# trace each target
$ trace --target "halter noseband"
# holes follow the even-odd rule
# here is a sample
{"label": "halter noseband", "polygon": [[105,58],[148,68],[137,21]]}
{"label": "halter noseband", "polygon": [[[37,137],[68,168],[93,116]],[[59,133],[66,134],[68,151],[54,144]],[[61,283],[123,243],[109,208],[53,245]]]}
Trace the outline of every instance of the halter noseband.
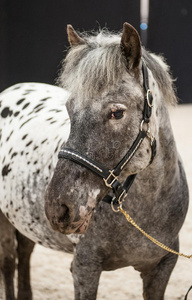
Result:
{"label": "halter noseband", "polygon": [[[153,103],[153,97],[149,87],[148,71],[146,66],[144,62],[142,62],[143,83],[143,87],[145,92],[144,102],[143,119],[141,123],[139,133],[132,145],[125,155],[113,170],[109,170],[104,166],[99,163],[80,153],[72,149],[68,148],[62,148],[58,155],[59,160],[60,158],[68,159],[88,169],[99,176],[103,178],[105,185],[113,191],[114,195],[113,197],[109,195],[105,196],[103,200],[104,201],[111,204],[114,210],[113,204],[121,204],[125,198],[137,174],[137,173],[128,176],[123,184],[119,183],[118,177],[122,171],[135,154],[141,145],[145,137],[150,138],[151,144],[151,159],[149,163],[150,165],[153,160],[156,153],[156,141],[150,132],[150,128],[149,124],[152,111]],[[144,123],[148,124],[147,125],[147,131],[143,127]]]}

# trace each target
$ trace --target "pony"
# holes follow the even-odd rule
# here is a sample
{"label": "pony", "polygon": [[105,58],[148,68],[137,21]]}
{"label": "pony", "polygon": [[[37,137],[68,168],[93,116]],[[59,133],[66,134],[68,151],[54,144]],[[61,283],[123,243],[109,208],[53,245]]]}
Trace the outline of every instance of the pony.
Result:
{"label": "pony", "polygon": [[[113,34],[107,31],[102,31],[97,34],[79,34],[68,24],[68,37],[71,47],[64,61],[58,81],[60,87],[31,83],[19,84],[4,91],[1,95],[0,148],[1,173],[0,184],[1,189],[0,206],[3,213],[13,226],[30,239],[45,246],[75,254],[71,268],[74,280],[75,300],[92,300],[96,298],[100,275],[103,270],[113,270],[127,266],[132,266],[141,273],[143,284],[143,296],[145,300],[163,300],[169,278],[177,260],[177,256],[158,247],[130,225],[119,211],[119,207],[125,209],[144,230],[165,244],[177,251],[179,247],[178,235],[185,218],[188,206],[188,188],[182,163],[176,147],[168,115],[167,106],[176,104],[177,100],[172,79],[168,67],[162,58],[147,51],[142,47],[138,33],[130,24],[124,23],[122,34]],[[121,172],[117,172],[116,165],[122,168]],[[109,176],[101,176],[102,172]],[[59,151],[58,162],[56,156]],[[43,200],[45,193],[45,205]]]}

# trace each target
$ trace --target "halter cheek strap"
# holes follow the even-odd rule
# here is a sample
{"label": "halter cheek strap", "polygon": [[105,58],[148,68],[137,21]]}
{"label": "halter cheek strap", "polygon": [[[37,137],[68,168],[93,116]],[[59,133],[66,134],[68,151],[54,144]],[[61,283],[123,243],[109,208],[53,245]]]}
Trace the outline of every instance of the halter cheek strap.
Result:
{"label": "halter cheek strap", "polygon": [[[150,138],[151,144],[151,159],[149,163],[150,165],[155,157],[156,151],[156,142],[155,138],[151,135],[149,123],[152,111],[153,101],[153,97],[151,91],[149,90],[148,71],[146,66],[143,61],[142,65],[143,79],[143,85],[145,93],[144,106],[143,115],[143,119],[140,126],[139,132],[135,140],[130,148],[113,170],[111,170],[99,163],[80,153],[79,152],[69,148],[62,148],[59,153],[58,156],[59,159],[68,159],[88,169],[99,176],[103,178],[105,185],[113,191],[114,195],[113,197],[109,195],[105,196],[103,200],[104,201],[112,205],[113,210],[114,209],[113,204],[121,204],[125,198],[128,192],[136,177],[137,173],[128,176],[123,184],[119,183],[118,177],[126,166],[134,156],[136,152],[140,147],[143,141],[146,137]],[[147,130],[143,130],[143,126],[145,122],[147,125]]]}

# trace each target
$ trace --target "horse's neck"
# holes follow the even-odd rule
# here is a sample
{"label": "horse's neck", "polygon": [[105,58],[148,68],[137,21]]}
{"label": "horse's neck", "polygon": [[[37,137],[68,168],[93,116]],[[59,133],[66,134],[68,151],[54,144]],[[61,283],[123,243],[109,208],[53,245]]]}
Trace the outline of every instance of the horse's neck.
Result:
{"label": "horse's neck", "polygon": [[168,110],[165,103],[163,103],[159,106],[158,123],[157,134],[156,138],[158,142],[157,145],[157,151],[158,149],[157,156],[159,151],[160,156],[163,156],[163,161],[167,161],[165,160],[169,159],[172,161],[176,161],[178,158],[177,150],[175,141],[171,124],[169,115]]}
{"label": "horse's neck", "polygon": [[149,168],[146,169],[146,176],[150,178],[152,177],[157,179],[157,185],[164,184],[166,180],[170,181],[174,179],[177,175],[179,171],[178,166],[178,154],[176,145],[169,116],[168,110],[165,102],[163,101],[158,107],[158,116],[156,116],[156,121],[157,123],[155,135],[157,147],[156,145],[156,155],[152,164]]}
{"label": "horse's neck", "polygon": [[[168,165],[167,162],[169,160],[176,165],[178,159],[178,155],[174,138],[172,128],[168,111],[167,104],[165,99],[166,95],[164,95],[164,91],[160,90],[158,83],[155,80],[151,71],[149,71],[149,80],[153,95],[154,99],[154,106],[152,110],[151,123],[152,133],[155,137],[157,142],[157,152],[155,160],[159,168],[164,168]],[[166,100],[169,101],[169,99]]]}
{"label": "horse's neck", "polygon": [[[154,135],[156,139],[157,146],[156,150],[156,154],[152,163],[142,171],[137,174],[137,184],[145,187],[146,194],[150,191],[148,195],[148,201],[155,199],[159,192],[162,187],[166,185],[174,183],[175,178],[177,178],[179,173],[178,162],[178,154],[175,142],[171,125],[167,108],[165,102],[162,105],[158,107],[158,117],[156,117],[157,124],[156,125],[156,129]],[[155,118],[152,118],[151,122],[154,122]],[[136,189],[139,190],[139,189],[136,185]],[[153,129],[153,124],[151,124],[151,125]]]}

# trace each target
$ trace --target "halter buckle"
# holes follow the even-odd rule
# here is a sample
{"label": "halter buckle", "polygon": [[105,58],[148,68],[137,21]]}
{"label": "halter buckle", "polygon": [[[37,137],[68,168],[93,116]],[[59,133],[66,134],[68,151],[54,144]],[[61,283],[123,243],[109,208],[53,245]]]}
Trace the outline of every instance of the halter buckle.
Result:
{"label": "halter buckle", "polygon": [[[153,106],[153,98],[152,93],[150,89],[149,90],[148,88],[146,97],[148,105],[151,109]],[[149,95],[151,95],[152,98],[152,102],[150,103]]]}
{"label": "halter buckle", "polygon": [[114,175],[113,171],[114,173],[114,170],[110,171],[112,170],[109,170],[110,174],[109,175],[106,179],[104,177],[103,179],[105,183],[105,184],[107,187],[112,188],[113,183],[116,181],[118,181],[118,178]]}
{"label": "halter buckle", "polygon": [[154,140],[154,136],[152,135],[151,130],[150,123],[148,123],[147,136],[150,140],[151,142],[151,147],[152,145]]}

